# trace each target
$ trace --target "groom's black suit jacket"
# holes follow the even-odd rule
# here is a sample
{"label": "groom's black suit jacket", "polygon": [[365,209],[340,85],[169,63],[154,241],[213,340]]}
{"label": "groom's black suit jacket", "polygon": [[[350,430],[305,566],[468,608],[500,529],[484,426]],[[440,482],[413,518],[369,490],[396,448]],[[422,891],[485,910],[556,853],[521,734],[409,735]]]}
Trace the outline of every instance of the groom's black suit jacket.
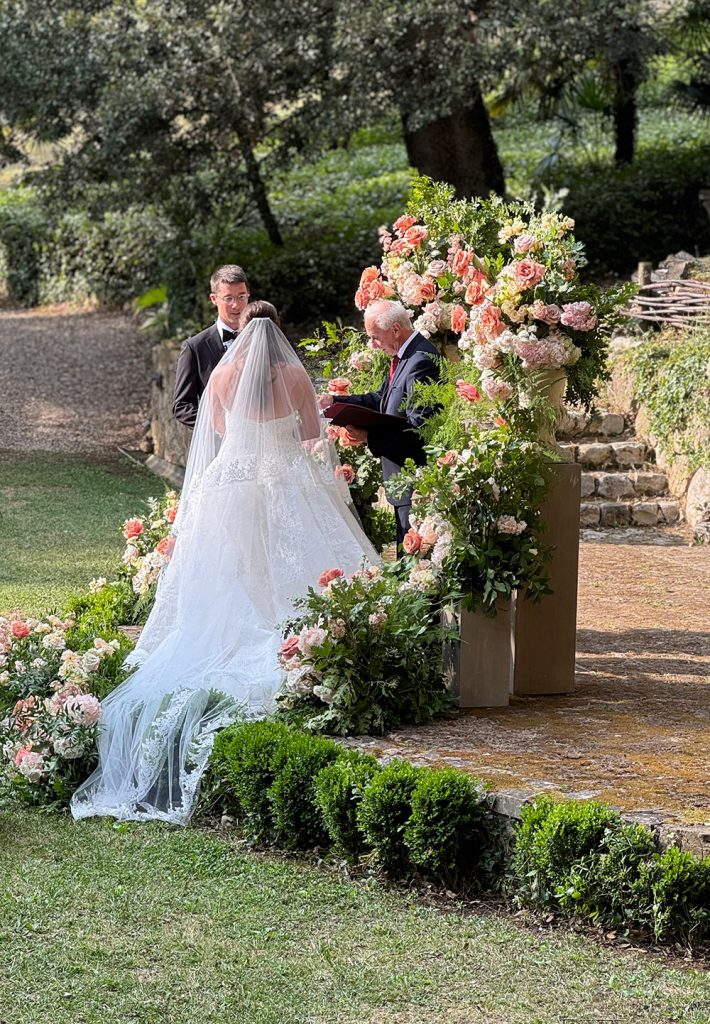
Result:
{"label": "groom's black suit jacket", "polygon": [[173,413],[176,419],[191,429],[195,426],[199,401],[211,374],[224,355],[225,349],[216,323],[183,342],[177,364],[173,408]]}
{"label": "groom's black suit jacket", "polygon": [[[386,481],[401,470],[406,460],[411,458],[418,465],[423,465],[426,460],[423,443],[417,429],[434,410],[410,405],[414,387],[417,382],[431,382],[439,379],[438,351],[431,341],[416,333],[409,343],[396,369],[391,382],[386,378],[378,391],[335,399],[336,401],[365,406],[390,415],[404,416],[411,427],[403,430],[372,429],[368,433],[368,446],[373,454],[381,458],[384,480]],[[395,506],[405,506],[410,504],[411,496],[407,494],[389,500]]]}

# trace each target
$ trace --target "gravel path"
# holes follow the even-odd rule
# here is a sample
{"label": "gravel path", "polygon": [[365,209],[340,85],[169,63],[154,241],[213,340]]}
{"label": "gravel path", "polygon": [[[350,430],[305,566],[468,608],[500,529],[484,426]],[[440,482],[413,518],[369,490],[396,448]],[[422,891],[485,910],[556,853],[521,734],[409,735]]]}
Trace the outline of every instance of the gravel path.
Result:
{"label": "gravel path", "polygon": [[65,307],[46,307],[27,311],[0,311],[0,453],[53,452],[105,459],[114,456],[118,445],[135,448],[143,435],[148,414],[150,390],[150,342],[138,333],[129,318],[113,313],[73,311]]}

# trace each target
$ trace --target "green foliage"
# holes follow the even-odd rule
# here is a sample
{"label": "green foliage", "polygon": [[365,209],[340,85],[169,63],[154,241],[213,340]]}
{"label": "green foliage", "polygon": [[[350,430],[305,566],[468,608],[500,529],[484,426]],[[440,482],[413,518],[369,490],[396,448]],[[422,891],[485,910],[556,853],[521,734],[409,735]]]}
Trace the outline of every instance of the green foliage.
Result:
{"label": "green foliage", "polygon": [[710,464],[710,332],[706,327],[693,330],[666,330],[660,337],[632,350],[627,357],[635,385],[635,396],[649,411],[651,433],[658,441],[669,459],[683,457],[691,470]]}
{"label": "green foliage", "polygon": [[544,179],[549,186],[569,189],[563,210],[575,219],[575,235],[584,242],[589,260],[594,268],[628,273],[641,261],[657,261],[682,248],[696,247],[703,251],[710,247],[710,222],[699,200],[699,190],[707,186],[707,168],[710,161],[710,148],[706,142],[697,141],[692,144],[686,141],[682,148],[660,145],[642,150],[632,165],[620,168],[578,165],[561,167]]}
{"label": "green foliage", "polygon": [[426,770],[421,772],[411,798],[411,814],[405,826],[403,835],[412,864],[429,876],[450,887],[460,887],[463,882],[475,876],[481,867],[490,839],[492,816],[484,784],[458,770],[446,768],[439,770]]}
{"label": "green foliage", "polygon": [[357,810],[366,787],[380,769],[374,757],[353,752],[343,756],[321,769],[315,780],[316,797],[325,826],[336,854],[354,862],[358,861],[366,847],[363,835],[358,825]]}
{"label": "green foliage", "polygon": [[372,849],[376,863],[384,871],[394,878],[401,878],[409,873],[411,866],[408,847],[405,841],[405,829],[412,813],[412,802],[417,785],[424,770],[403,761],[394,760],[374,776],[366,788],[357,811],[358,825],[368,846]]}
{"label": "green foliage", "polygon": [[37,303],[39,296],[39,252],[45,232],[45,216],[34,190],[26,187],[0,191],[0,247],[3,251],[7,292],[10,299],[20,305],[31,306]]}
{"label": "green foliage", "polygon": [[625,823],[607,830],[598,849],[576,863],[563,883],[557,888],[557,898],[562,909],[608,927],[620,927],[646,920],[647,906],[642,906],[639,897],[644,888],[638,885],[639,873],[645,863],[657,853],[657,845],[652,833],[645,827],[631,823]]}
{"label": "green foliage", "polygon": [[516,890],[516,899],[542,906],[556,906],[558,902],[557,891],[567,888],[568,878],[576,863],[599,849],[609,829],[617,829],[621,822],[619,814],[604,805],[589,801],[584,802],[568,801],[557,803],[548,797],[542,797],[523,808],[520,824],[517,829],[515,850],[511,866]]}
{"label": "green foliage", "polygon": [[315,784],[319,771],[342,755],[342,749],[332,741],[296,732],[291,735],[275,773],[275,777],[268,794],[271,805],[274,825],[274,835],[278,844],[287,850],[308,849],[317,846],[328,846],[329,838],[320,809]]}
{"label": "green foliage", "polygon": [[702,860],[673,846],[662,854],[642,863],[639,868],[639,876],[634,888],[638,902],[641,921],[652,929],[655,938],[659,941],[677,937],[687,944],[699,943],[710,934],[710,860]]}
{"label": "green foliage", "polygon": [[130,584],[124,580],[118,580],[104,586],[97,591],[74,596],[68,603],[68,610],[75,614],[77,620],[68,635],[68,644],[83,639],[90,639],[98,634],[106,639],[113,639],[114,634],[128,643],[126,636],[118,631],[118,627],[131,622],[136,596]]}
{"label": "green foliage", "polygon": [[211,761],[227,789],[231,788],[246,831],[250,838],[256,841],[263,841],[273,837],[274,822],[269,790],[285,757],[291,733],[284,724],[265,720],[232,726],[219,733],[215,741]]}
{"label": "green foliage", "polygon": [[285,659],[283,666],[288,675],[277,697],[279,716],[310,731],[334,734],[380,734],[400,723],[421,723],[451,706],[451,695],[445,690],[442,672],[442,644],[447,635],[441,625],[438,605],[426,593],[403,586],[406,566],[386,563],[334,581],[326,588],[294,601],[298,615],[283,625],[288,640],[313,630],[318,642],[309,644],[308,653]]}

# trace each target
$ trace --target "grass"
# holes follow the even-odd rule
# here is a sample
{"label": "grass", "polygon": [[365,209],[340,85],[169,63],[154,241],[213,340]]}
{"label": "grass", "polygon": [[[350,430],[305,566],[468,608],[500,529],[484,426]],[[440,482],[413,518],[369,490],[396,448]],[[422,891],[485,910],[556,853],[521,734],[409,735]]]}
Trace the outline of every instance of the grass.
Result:
{"label": "grass", "polygon": [[90,578],[107,574],[120,558],[123,545],[119,527],[125,518],[142,510],[147,496],[163,494],[164,484],[145,470],[123,463],[96,465],[74,459],[34,455],[22,457],[0,456],[0,615],[18,607],[29,615],[62,608],[71,594],[86,589]]}
{"label": "grass", "polygon": [[15,1024],[164,1024],[283,1024],[436,1024],[444,1019],[450,1024],[533,1024],[609,1022],[635,1024],[707,1021],[710,1008],[710,976],[702,971],[674,969],[637,950],[621,955],[570,932],[535,933],[510,920],[454,911],[444,913],[372,882],[360,884],[307,864],[251,854],[234,842],[195,829],[172,831],[158,826],[112,825],[100,819],[76,824],[66,817],[34,811],[12,811],[0,818],[0,1019]]}

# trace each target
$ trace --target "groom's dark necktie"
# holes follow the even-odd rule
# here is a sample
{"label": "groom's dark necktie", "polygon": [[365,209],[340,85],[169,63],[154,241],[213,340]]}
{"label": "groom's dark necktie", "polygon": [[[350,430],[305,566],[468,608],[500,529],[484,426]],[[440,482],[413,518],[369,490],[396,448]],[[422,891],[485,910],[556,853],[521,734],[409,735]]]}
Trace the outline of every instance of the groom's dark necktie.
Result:
{"label": "groom's dark necktie", "polygon": [[222,341],[226,350],[228,348],[230,343],[237,337],[237,332],[231,330],[225,327],[222,332]]}

